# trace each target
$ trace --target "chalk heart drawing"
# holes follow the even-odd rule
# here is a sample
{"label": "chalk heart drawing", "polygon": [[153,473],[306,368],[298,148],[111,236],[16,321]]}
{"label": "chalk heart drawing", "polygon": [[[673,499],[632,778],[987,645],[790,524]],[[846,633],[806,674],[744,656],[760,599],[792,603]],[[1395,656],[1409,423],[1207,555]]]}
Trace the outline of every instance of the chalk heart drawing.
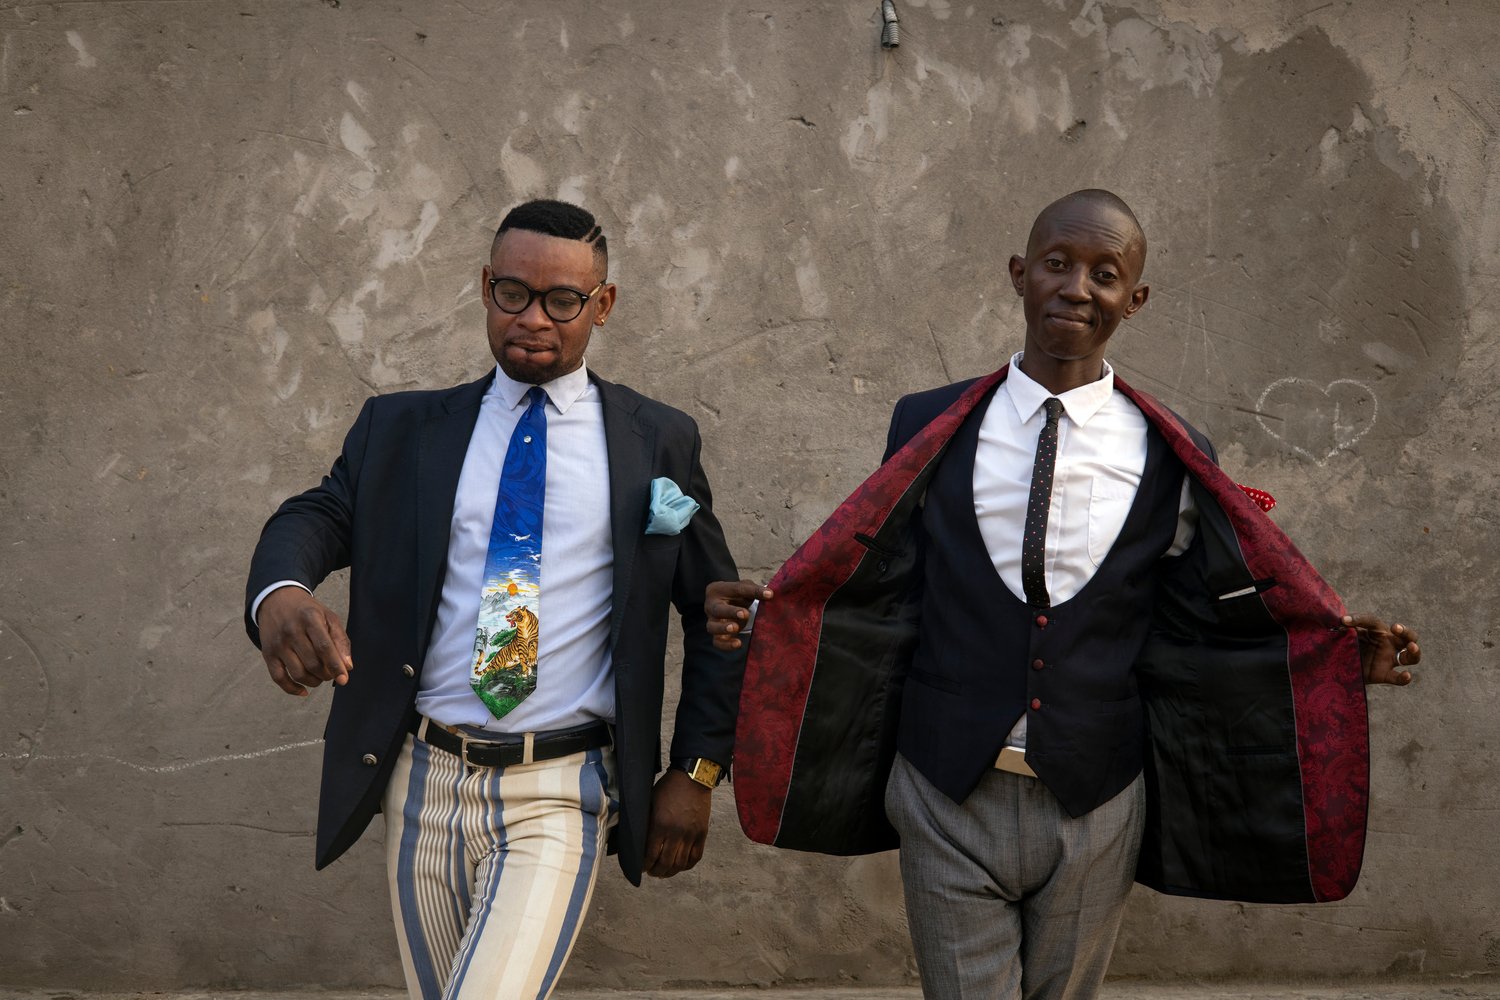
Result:
{"label": "chalk heart drawing", "polygon": [[1368,385],[1352,379],[1337,379],[1324,386],[1293,376],[1274,381],[1264,389],[1257,404],[1256,419],[1267,434],[1322,467],[1339,453],[1348,450],[1373,428],[1378,412],[1378,400]]}

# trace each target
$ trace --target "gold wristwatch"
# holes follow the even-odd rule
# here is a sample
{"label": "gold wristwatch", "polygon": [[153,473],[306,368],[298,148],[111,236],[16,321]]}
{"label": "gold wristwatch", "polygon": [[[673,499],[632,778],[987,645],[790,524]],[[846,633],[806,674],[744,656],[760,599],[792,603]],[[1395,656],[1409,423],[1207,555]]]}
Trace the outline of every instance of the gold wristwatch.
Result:
{"label": "gold wristwatch", "polygon": [[720,764],[702,757],[672,759],[671,766],[683,771],[693,780],[706,787],[711,789],[717,786],[723,778],[724,769]]}

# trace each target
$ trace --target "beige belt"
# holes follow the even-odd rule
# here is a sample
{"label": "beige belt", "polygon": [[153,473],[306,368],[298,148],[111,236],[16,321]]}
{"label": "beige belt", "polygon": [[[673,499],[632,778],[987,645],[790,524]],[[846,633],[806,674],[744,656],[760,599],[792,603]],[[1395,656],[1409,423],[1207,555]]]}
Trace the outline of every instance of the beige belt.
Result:
{"label": "beige belt", "polygon": [[1004,746],[995,761],[994,768],[1028,777],[1036,778],[1036,774],[1026,761],[1024,749],[1011,746]]}

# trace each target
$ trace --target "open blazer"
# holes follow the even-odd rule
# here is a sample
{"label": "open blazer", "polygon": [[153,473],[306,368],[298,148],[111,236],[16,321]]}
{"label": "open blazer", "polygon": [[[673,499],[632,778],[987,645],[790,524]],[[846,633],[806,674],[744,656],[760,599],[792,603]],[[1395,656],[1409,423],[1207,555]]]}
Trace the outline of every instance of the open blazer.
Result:
{"label": "open blazer", "polygon": [[[1200,514],[1196,537],[1183,556],[1160,560],[1151,628],[1133,666],[1145,712],[1144,765],[1149,807],[1136,880],[1166,893],[1261,902],[1315,902],[1341,899],[1353,889],[1362,862],[1369,782],[1367,715],[1357,635],[1342,625],[1342,601],[1251,497],[1217,467],[1208,440],[1158,401],[1116,378],[1115,382],[1185,466]],[[842,504],[769,582],[777,596],[759,608],[747,663],[737,734],[736,797],[742,825],[750,839],[789,848],[844,855],[891,849],[898,839],[884,817],[883,792],[895,748],[902,684],[918,635],[923,566],[918,539],[923,493],[956,430],[1006,375],[1005,370],[950,387],[953,402],[904,440],[893,425],[889,459]]]}

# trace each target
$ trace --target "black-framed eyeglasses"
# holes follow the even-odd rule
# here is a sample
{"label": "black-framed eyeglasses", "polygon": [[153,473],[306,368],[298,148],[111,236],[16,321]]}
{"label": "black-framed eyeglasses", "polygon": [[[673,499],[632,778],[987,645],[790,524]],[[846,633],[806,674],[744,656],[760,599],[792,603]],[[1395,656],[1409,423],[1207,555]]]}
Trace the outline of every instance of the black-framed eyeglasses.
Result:
{"label": "black-framed eyeglasses", "polygon": [[544,312],[554,322],[565,323],[575,319],[581,312],[584,306],[603,286],[603,280],[586,294],[565,286],[543,290],[534,289],[518,279],[503,277],[491,277],[488,282],[489,295],[497,308],[508,314],[516,315],[525,312],[534,300],[540,298]]}

